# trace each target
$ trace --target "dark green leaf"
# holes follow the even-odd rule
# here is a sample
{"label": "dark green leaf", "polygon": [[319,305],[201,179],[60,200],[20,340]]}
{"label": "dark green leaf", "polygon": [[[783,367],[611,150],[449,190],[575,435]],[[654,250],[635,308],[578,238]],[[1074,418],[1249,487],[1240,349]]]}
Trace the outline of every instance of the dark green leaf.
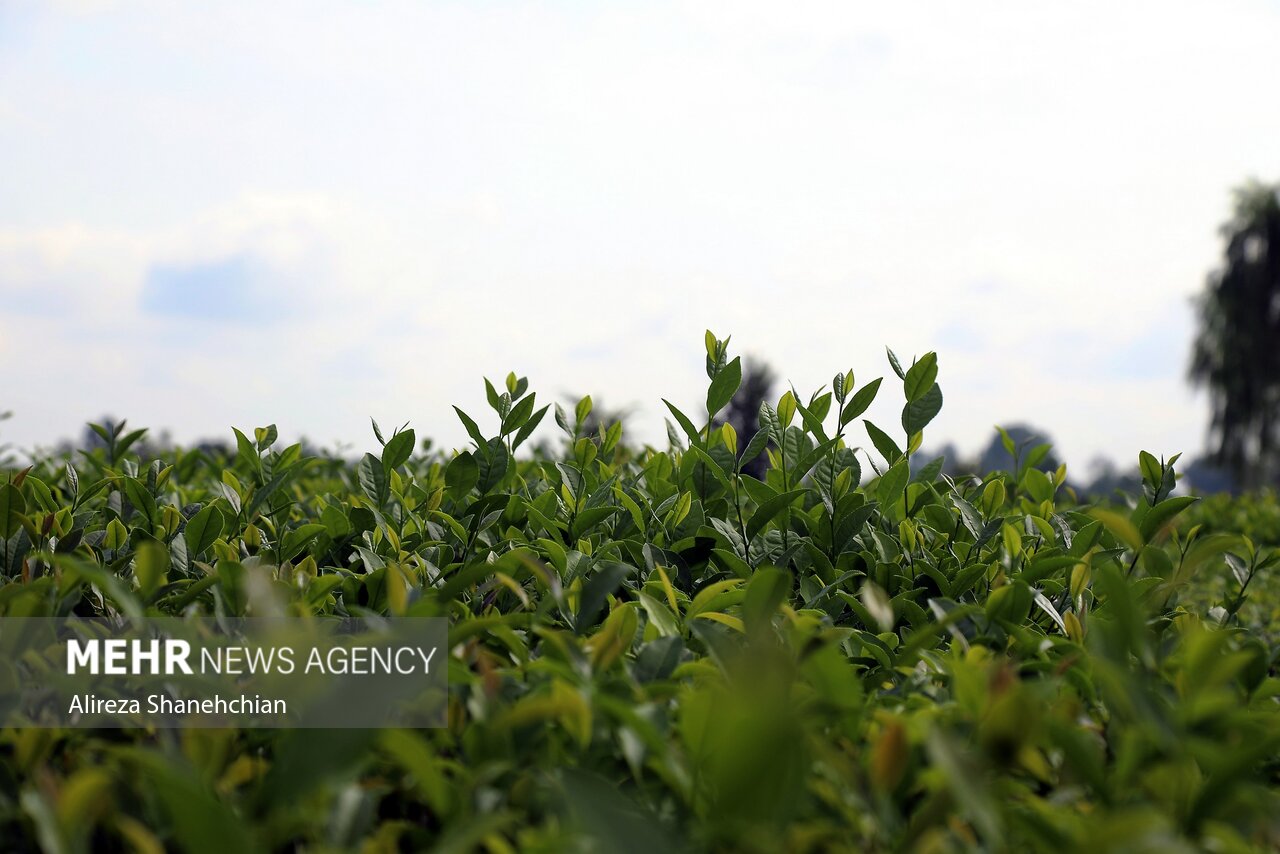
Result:
{"label": "dark green leaf", "polygon": [[212,504],[208,504],[187,521],[184,531],[189,553],[194,557],[204,553],[223,532],[225,521],[220,511]]}
{"label": "dark green leaf", "polygon": [[877,486],[877,497],[883,508],[892,508],[901,498],[910,476],[908,461],[904,458],[891,466],[881,478]]}
{"label": "dark green leaf", "polygon": [[740,358],[736,356],[719,372],[711,383],[707,394],[706,405],[710,416],[714,416],[727,405],[737,391],[741,383],[742,373]]}
{"label": "dark green leaf", "polygon": [[611,562],[603,565],[584,582],[579,599],[579,605],[574,624],[576,632],[581,634],[594,625],[608,597],[616,591],[626,577],[634,571],[634,567],[621,563]]}
{"label": "dark green leaf", "polygon": [[700,439],[699,431],[690,419],[670,402],[663,398],[663,402],[672,414],[688,438],[691,444],[700,444]]}
{"label": "dark green leaf", "polygon": [[870,421],[864,420],[864,424],[869,437],[877,450],[886,461],[891,464],[904,455],[902,451],[893,439]]}
{"label": "dark green leaf", "polygon": [[484,437],[475,421],[456,405],[453,408],[462,422],[468,434],[475,442],[478,446],[482,446],[487,441]]}
{"label": "dark green leaf", "polygon": [[842,425],[849,423],[867,410],[875,398],[883,378],[877,378],[859,389],[845,405],[841,412],[840,421]]}
{"label": "dark green leaf", "polygon": [[913,364],[904,377],[904,390],[908,402],[914,402],[919,400],[934,386],[938,372],[937,355],[930,351]]}
{"label": "dark green leaf", "polygon": [[416,438],[413,430],[409,429],[393,435],[384,447],[381,460],[384,470],[389,472],[404,464],[410,457],[415,446]]}
{"label": "dark green leaf", "polygon": [[805,490],[797,489],[776,495],[762,503],[752,515],[746,527],[747,539],[752,540],[766,526],[782,512],[805,494]]}
{"label": "dark green leaf", "polygon": [[917,399],[907,404],[902,411],[901,422],[904,430],[909,437],[923,430],[939,412],[943,404],[943,396],[939,385],[935,382],[926,393]]}
{"label": "dark green leaf", "polygon": [[358,478],[362,490],[370,500],[379,505],[384,502],[389,493],[389,484],[386,472],[381,461],[370,453],[366,453],[362,459],[358,469]]}

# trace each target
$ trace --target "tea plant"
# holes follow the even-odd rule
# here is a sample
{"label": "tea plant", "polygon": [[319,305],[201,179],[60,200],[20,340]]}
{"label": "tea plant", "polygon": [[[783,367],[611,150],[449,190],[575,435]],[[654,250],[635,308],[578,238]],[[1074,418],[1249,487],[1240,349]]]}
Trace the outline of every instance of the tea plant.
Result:
{"label": "tea plant", "polygon": [[[1066,469],[1041,470],[1049,447],[1018,447],[1004,435],[1014,469],[956,481],[913,459],[943,401],[934,352],[905,365],[889,351],[890,376],[859,383],[850,369],[807,398],[792,390],[762,407],[752,436],[717,420],[741,384],[742,366],[723,339],[706,335],[706,404],[690,413],[671,405],[667,448],[628,445],[619,424],[594,420],[589,396],[571,409],[539,404],[524,377],[486,384],[488,414],[457,413],[471,440],[460,453],[423,451],[413,429],[373,430],[376,446],[354,463],[280,446],[275,426],[236,433],[234,456],[176,450],[156,460],[138,457],[140,433],[103,427],[103,448],[9,472],[0,488],[0,616],[100,615],[124,621],[155,613],[444,615],[450,621],[450,724],[441,730],[121,731],[6,729],[0,736],[0,836],[9,850],[506,850],[943,851],[961,850],[1248,851],[1280,846],[1280,692],[1274,643],[1254,620],[1277,607],[1268,581],[1280,556],[1233,531],[1181,524],[1195,498],[1176,494],[1176,461],[1142,453],[1143,492],[1130,506],[1080,506],[1064,488]],[[883,392],[902,396],[900,423],[881,427],[861,417]],[[550,412],[561,437],[530,456],[530,438]]]}

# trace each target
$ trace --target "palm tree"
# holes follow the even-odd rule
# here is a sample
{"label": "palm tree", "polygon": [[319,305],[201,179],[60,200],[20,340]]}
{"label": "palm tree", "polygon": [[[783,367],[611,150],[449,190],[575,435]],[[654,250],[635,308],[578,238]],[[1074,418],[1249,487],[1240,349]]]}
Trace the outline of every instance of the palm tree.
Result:
{"label": "palm tree", "polygon": [[1249,488],[1274,481],[1277,470],[1277,432],[1280,403],[1280,186],[1252,181],[1235,192],[1235,211],[1222,230],[1226,242],[1223,268],[1209,275],[1204,291],[1197,300],[1200,328],[1195,341],[1189,376],[1193,384],[1209,387],[1212,412],[1210,435],[1214,460],[1230,472],[1240,487]]}

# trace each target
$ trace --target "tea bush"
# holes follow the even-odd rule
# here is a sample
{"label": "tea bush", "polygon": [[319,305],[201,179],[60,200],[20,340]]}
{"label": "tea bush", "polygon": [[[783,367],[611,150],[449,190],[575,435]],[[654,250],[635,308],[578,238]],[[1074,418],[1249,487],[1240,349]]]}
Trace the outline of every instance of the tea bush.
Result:
{"label": "tea bush", "polygon": [[[1273,547],[1280,546],[1280,505],[1274,490],[1263,490],[1256,493],[1235,497],[1226,494],[1210,495],[1188,508],[1182,524],[1189,527],[1198,526],[1201,532],[1237,534],[1260,546]],[[1280,574],[1268,572],[1243,577],[1249,586],[1239,613],[1242,621],[1253,628],[1256,635],[1274,647],[1280,644]],[[1203,573],[1183,598],[1190,606],[1202,612],[1230,599],[1242,579],[1237,568],[1227,563],[1228,571]]]}
{"label": "tea bush", "polygon": [[1265,490],[1237,498],[1224,494],[1206,496],[1201,502],[1188,509],[1188,522],[1202,525],[1205,531],[1238,534],[1246,536],[1260,545],[1273,546],[1280,545],[1280,503],[1274,490]]}
{"label": "tea bush", "polygon": [[[1192,497],[1175,495],[1176,461],[1142,453],[1143,492],[1130,507],[1082,507],[1063,489],[1066,469],[1041,470],[1049,448],[1008,446],[1014,469],[956,481],[941,474],[941,461],[912,465],[926,429],[943,405],[935,353],[863,384],[848,370],[807,399],[791,391],[761,408],[754,436],[713,424],[741,382],[741,362],[708,332],[705,407],[691,414],[672,406],[669,448],[631,446],[616,422],[585,433],[593,402],[541,408],[522,377],[485,385],[491,414],[457,413],[472,441],[460,454],[423,451],[413,430],[374,431],[378,447],[354,463],[280,446],[274,426],[236,435],[234,456],[176,450],[159,459],[139,459],[141,432],[99,425],[103,448],[9,473],[0,489],[0,616],[328,613],[446,616],[450,623],[449,726],[434,730],[4,730],[0,737],[0,835],[7,850],[240,850],[959,851],[1247,851],[1280,847],[1280,694],[1275,647],[1258,623],[1277,603],[1251,603],[1280,558],[1229,527],[1186,524]],[[902,396],[901,423],[881,427],[860,418],[879,393]],[[549,412],[563,436],[530,455],[530,437]],[[768,460],[763,479],[742,474],[755,458]]]}

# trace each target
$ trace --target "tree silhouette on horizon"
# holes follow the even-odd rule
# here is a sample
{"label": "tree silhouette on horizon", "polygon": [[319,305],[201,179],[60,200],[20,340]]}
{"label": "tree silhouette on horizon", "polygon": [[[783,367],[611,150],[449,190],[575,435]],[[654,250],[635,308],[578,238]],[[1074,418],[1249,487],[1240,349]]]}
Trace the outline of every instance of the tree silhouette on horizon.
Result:
{"label": "tree silhouette on horizon", "polygon": [[1223,267],[1211,273],[1196,303],[1199,325],[1188,376],[1194,385],[1208,387],[1211,405],[1210,441],[1212,459],[1231,474],[1238,486],[1248,489],[1276,481],[1277,433],[1280,411],[1280,186],[1252,181],[1235,191],[1233,216],[1221,229],[1225,242]]}

